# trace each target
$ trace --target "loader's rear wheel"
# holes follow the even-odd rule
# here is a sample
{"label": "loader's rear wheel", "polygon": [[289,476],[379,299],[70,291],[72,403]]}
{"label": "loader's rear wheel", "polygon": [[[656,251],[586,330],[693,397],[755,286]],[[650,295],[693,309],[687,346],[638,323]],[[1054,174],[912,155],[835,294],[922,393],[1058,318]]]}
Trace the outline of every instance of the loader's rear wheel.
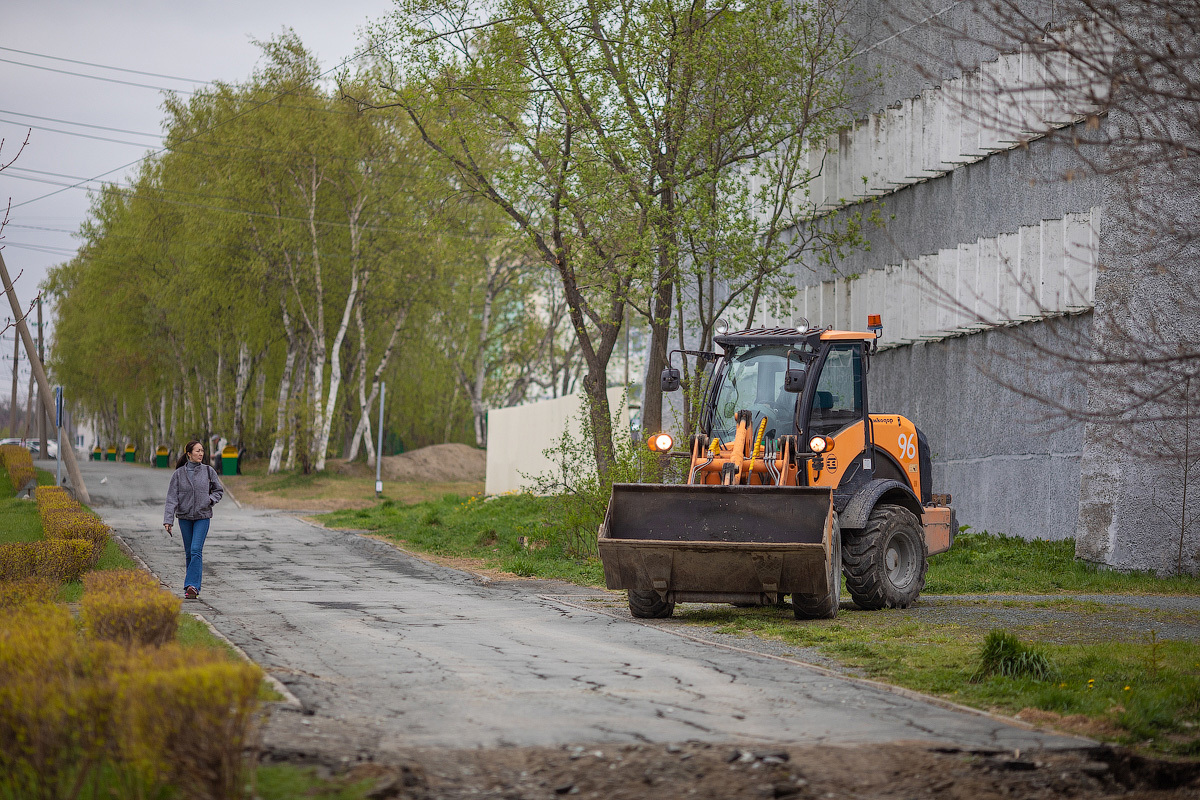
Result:
{"label": "loader's rear wheel", "polygon": [[842,538],[836,512],[834,512],[832,539],[833,551],[829,560],[828,591],[810,595],[795,592],[792,596],[792,604],[795,619],[829,619],[836,618],[839,607],[842,579]]}
{"label": "loader's rear wheel", "polygon": [[663,600],[655,590],[637,590],[629,589],[628,594],[628,602],[632,616],[639,618],[666,618],[672,616],[676,603]]}
{"label": "loader's rear wheel", "polygon": [[906,608],[914,602],[924,587],[927,567],[927,548],[922,527],[917,516],[903,506],[879,503],[873,510],[865,527],[859,530],[847,530],[844,539],[844,561],[847,587],[856,605],[865,610],[888,608]]}

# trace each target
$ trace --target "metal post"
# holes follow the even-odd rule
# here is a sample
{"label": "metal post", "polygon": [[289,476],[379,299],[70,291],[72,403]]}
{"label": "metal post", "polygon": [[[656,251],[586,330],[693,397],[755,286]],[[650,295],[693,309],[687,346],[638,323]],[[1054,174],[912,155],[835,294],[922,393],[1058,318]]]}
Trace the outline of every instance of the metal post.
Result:
{"label": "metal post", "polygon": [[58,455],[56,459],[56,486],[62,486],[62,464],[64,456],[62,442],[62,430],[64,422],[63,417],[63,390],[61,386],[57,386],[55,389],[56,420],[55,418],[57,441],[57,447]]}
{"label": "metal post", "polygon": [[381,471],[382,457],[382,450],[384,435],[384,403],[386,388],[386,384],[381,381],[380,390],[379,423],[378,444],[376,455],[376,480],[375,489],[377,497],[381,497],[382,489]]}
{"label": "metal post", "polygon": [[[38,401],[36,405],[36,411],[38,422],[39,458],[44,459],[48,456],[47,417],[41,399],[41,391],[39,386],[38,390]],[[42,300],[39,293],[37,303],[37,323],[38,327],[37,336],[37,350],[39,363],[44,363]]]}
{"label": "metal post", "polygon": [[10,435],[15,437],[17,432],[17,417],[18,401],[17,397],[18,387],[18,375],[20,348],[20,338],[14,326],[13,331],[14,344],[13,363],[12,386],[9,427],[10,425]]}

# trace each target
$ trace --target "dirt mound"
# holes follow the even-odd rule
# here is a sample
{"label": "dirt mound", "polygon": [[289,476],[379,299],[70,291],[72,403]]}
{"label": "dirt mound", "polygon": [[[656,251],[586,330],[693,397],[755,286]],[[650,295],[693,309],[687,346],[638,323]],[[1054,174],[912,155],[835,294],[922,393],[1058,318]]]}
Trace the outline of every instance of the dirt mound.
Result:
{"label": "dirt mound", "polygon": [[486,452],[463,444],[440,444],[426,447],[398,455],[383,458],[382,472],[385,479],[406,482],[449,482],[484,481],[486,474]]}

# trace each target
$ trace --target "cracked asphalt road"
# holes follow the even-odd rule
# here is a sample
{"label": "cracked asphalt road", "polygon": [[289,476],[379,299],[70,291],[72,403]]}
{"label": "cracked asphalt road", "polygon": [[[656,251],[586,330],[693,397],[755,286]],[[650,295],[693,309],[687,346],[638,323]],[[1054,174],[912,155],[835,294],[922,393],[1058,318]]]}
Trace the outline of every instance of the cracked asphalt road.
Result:
{"label": "cracked asphalt road", "polygon": [[[217,508],[205,550],[204,596],[184,609],[200,613],[298,697],[305,714],[274,714],[267,738],[292,737],[299,747],[386,751],[415,747],[476,747],[694,741],[866,744],[901,741],[949,743],[961,747],[1012,749],[1079,747],[1085,740],[1020,728],[991,717],[959,711],[841,678],[782,659],[717,646],[549,597],[545,584],[482,583],[470,574],[437,566],[356,534],[326,530],[276,512],[237,507],[228,497]],[[181,591],[184,564],[180,538],[168,538],[160,525],[169,472],[124,464],[85,462],[81,465],[97,512],[172,590]],[[587,592],[559,584],[557,594]]]}

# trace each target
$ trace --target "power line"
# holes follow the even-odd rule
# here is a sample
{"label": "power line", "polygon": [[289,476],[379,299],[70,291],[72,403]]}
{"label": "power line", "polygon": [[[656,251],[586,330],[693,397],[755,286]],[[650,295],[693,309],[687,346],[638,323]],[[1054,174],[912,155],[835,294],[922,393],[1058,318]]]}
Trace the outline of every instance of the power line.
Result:
{"label": "power line", "polygon": [[[222,120],[211,126],[182,139],[179,144],[187,142],[213,130],[218,127],[246,115],[271,102],[282,98],[294,92],[287,90],[230,117]],[[386,43],[400,36],[399,32],[392,36],[384,38],[362,52],[351,56],[317,76],[318,79],[323,78],[351,62],[366,55]],[[88,180],[88,182],[97,180],[113,173],[138,164],[168,148],[162,147],[157,150],[131,162],[106,171]],[[11,210],[54,196],[68,189],[78,187],[63,187],[35,198],[10,206]]]}
{"label": "power line", "polygon": [[25,128],[74,136],[82,138],[145,148],[153,146],[145,142],[132,142],[94,135],[81,132],[69,131],[42,126],[15,122],[5,119],[0,119],[0,123],[10,124]]}
{"label": "power line", "polygon": [[211,81],[188,78],[113,66],[39,53],[0,46],[0,51],[12,52],[63,62],[95,67],[132,74],[136,74],[173,80],[201,84],[209,84]]}
{"label": "power line", "polygon": [[79,122],[46,117],[42,116],[8,110],[0,109],[0,114],[6,114],[37,119],[43,121],[51,122],[114,132],[158,138],[163,138],[163,134],[159,133],[148,133]]}
{"label": "power line", "polygon": [[0,58],[0,63],[5,63],[77,77],[86,78],[99,81],[124,85],[139,88],[152,89],[158,91],[167,91],[185,95],[193,95],[197,92],[180,89],[172,89],[165,87],[139,83],[112,78],[65,70],[8,59]]}

